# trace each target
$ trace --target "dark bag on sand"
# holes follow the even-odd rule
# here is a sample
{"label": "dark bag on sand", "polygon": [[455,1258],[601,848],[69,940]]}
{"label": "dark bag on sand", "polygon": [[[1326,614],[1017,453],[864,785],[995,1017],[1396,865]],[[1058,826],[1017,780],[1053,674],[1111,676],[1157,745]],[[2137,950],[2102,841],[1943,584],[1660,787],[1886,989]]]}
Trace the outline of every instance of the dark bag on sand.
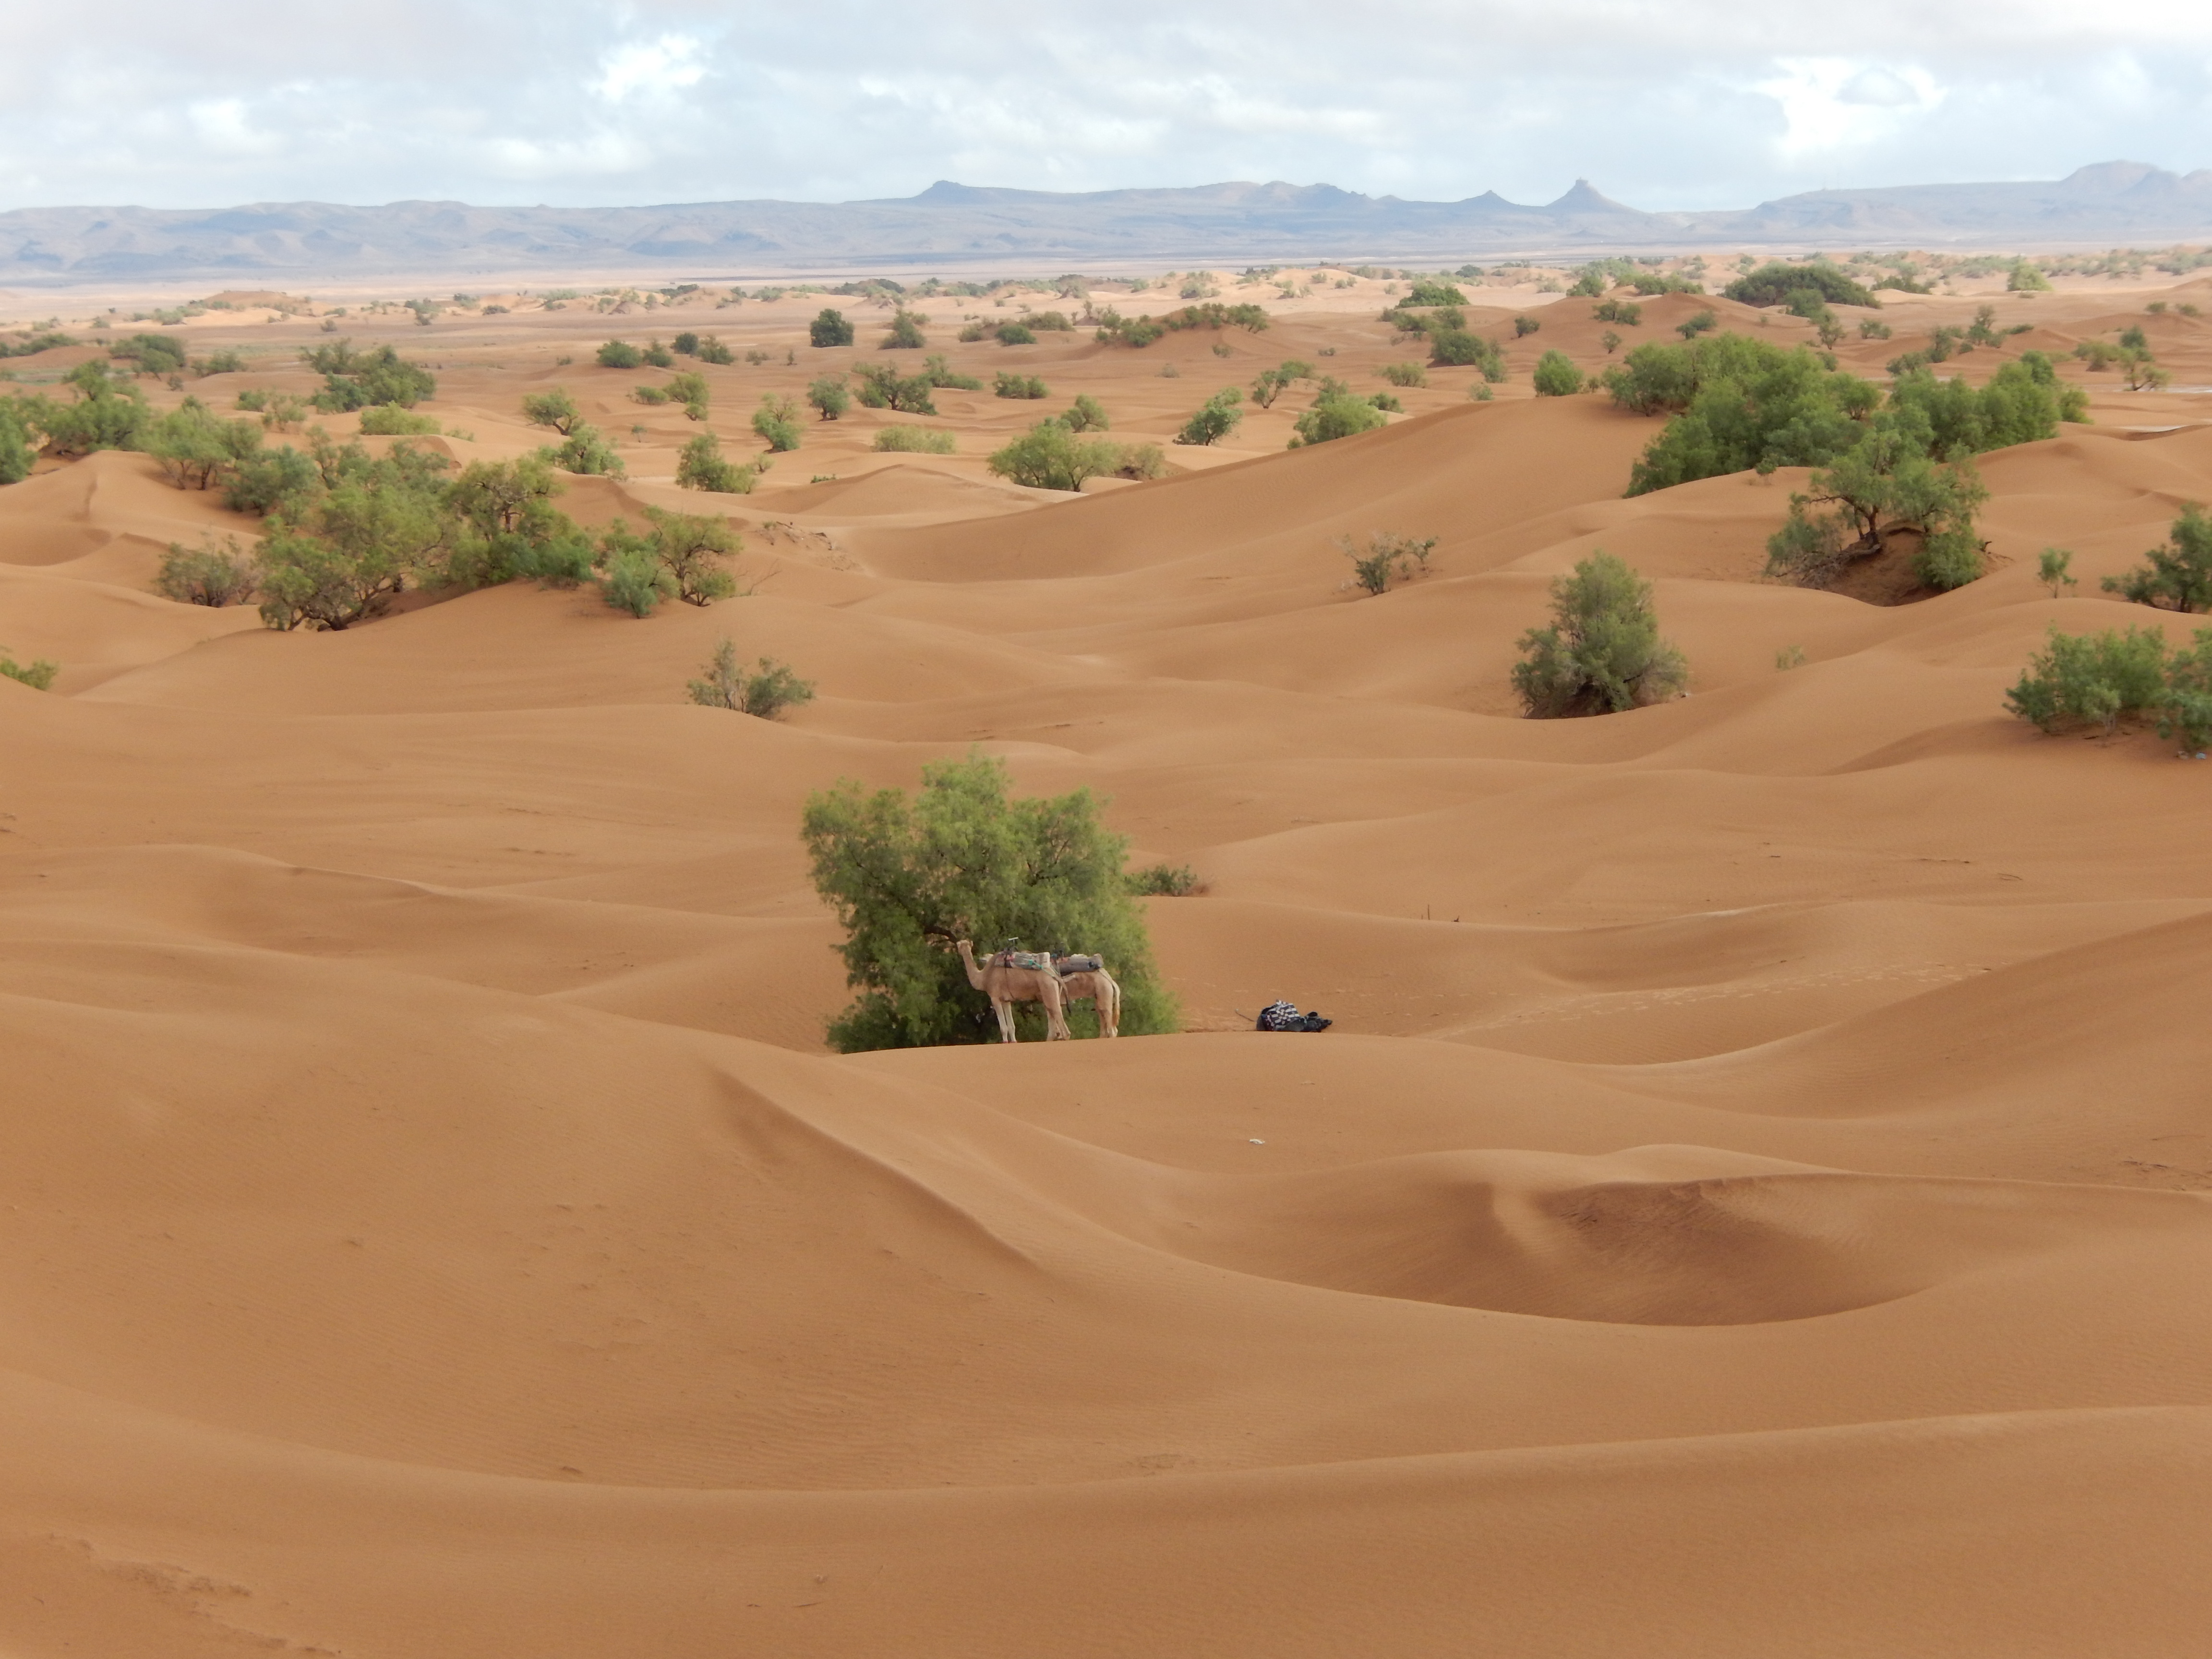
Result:
{"label": "dark bag on sand", "polygon": [[1257,1019],[1255,1029],[1264,1031],[1319,1031],[1327,1030],[1334,1022],[1316,1012],[1301,1013],[1293,1003],[1279,1000],[1262,1009]]}

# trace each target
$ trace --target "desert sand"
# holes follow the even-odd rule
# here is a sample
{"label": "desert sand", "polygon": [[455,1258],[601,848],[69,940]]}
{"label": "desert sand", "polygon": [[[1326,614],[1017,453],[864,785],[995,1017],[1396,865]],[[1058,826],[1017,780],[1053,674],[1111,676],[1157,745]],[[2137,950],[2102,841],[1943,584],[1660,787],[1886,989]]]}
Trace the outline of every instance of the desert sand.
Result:
{"label": "desert sand", "polygon": [[[955,369],[1042,375],[1048,403],[939,392],[954,455],[873,453],[878,411],[815,425],[749,497],[677,490],[683,411],[627,400],[660,375],[592,367],[598,343],[701,328],[769,361],[703,369],[732,455],[757,398],[872,355],[884,313],[852,301],[859,350],[805,344],[818,296],[652,312],[349,317],[348,332],[433,364],[456,459],[525,453],[524,392],[565,385],[624,452],[629,477],[575,479],[559,504],[586,522],[713,504],[744,531],[750,597],[631,620],[582,590],[506,586],[319,635],[154,596],[164,547],[259,527],[131,453],[95,453],[0,490],[0,644],[63,665],[52,693],[0,680],[0,1644],[22,1659],[309,1653],[368,1659],[611,1659],[613,1655],[1494,1656],[2179,1656],[2204,1652],[2212,1607],[2212,1132],[2203,1011],[2212,986],[2211,775],[2150,734],[2046,738],[2000,707],[2046,626],[2190,625],[2097,592],[2212,488],[2212,322],[2148,301],[2212,302],[2207,282],[1994,299],[2045,349],[2143,325],[2177,389],[2133,394],[2087,373],[2094,423],[1984,458],[1991,574],[1945,597],[1887,607],[1761,580],[1763,547],[1802,471],[1621,497],[1654,421],[1528,388],[1538,351],[1607,361],[1586,301],[1478,290],[1473,323],[1540,317],[1492,402],[1469,401],[1473,369],[1434,370],[1383,431],[1289,452],[1295,392],[1160,480],[1060,495],[992,478],[988,450],[1085,391],[1125,439],[1164,442],[1206,394],[1295,356],[1370,392],[1401,361],[1370,281],[1278,304],[1267,333],[1176,334],[1146,349],[951,343],[969,299],[923,304]],[[842,776],[899,787],[972,744],[1005,757],[1025,792],[1093,787],[1141,860],[1190,863],[1205,892],[1146,904],[1182,1034],[834,1056],[821,1033],[847,994],[796,832],[803,800]],[[1555,575],[1601,546],[1652,579],[1692,695],[1598,720],[1522,720],[1506,675]],[[167,331],[260,355],[188,389],[220,407],[250,386],[306,392],[314,317],[216,311]],[[820,699],[776,723],[689,704],[684,685],[724,635],[816,680]],[[1368,598],[1331,538],[1380,529],[1438,538],[1429,575]],[[1893,337],[1839,349],[1866,373],[1989,295],[1893,298]],[[1724,326],[1803,337],[1797,321],[1679,295],[1646,302],[1641,340],[1711,305]],[[1277,995],[1336,1019],[1320,1036],[1249,1030]],[[2074,549],[2078,596],[2054,599],[2034,574],[2046,544]],[[34,384],[95,353],[88,345],[8,364]]]}

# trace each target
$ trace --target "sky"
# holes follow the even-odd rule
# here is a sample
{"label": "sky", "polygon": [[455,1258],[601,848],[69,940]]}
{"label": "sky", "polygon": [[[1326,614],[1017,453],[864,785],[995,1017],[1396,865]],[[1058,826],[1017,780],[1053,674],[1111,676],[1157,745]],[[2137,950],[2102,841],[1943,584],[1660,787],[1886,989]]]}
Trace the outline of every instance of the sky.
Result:
{"label": "sky", "polygon": [[1093,9],[965,2],[537,0],[234,0],[221,8],[114,0],[92,12],[9,0],[0,33],[0,208],[66,204],[204,207],[280,200],[608,205],[766,198],[830,202],[911,195],[936,181],[1067,191],[1275,179],[1446,201],[1494,189],[1515,201],[1547,202],[1582,179],[1644,210],[1735,208],[1811,187],[2060,177],[2082,163],[2125,158],[2184,171],[2212,166],[2212,3],[1856,0],[1848,5],[1705,0],[1269,0],[1268,4],[1119,0]]}

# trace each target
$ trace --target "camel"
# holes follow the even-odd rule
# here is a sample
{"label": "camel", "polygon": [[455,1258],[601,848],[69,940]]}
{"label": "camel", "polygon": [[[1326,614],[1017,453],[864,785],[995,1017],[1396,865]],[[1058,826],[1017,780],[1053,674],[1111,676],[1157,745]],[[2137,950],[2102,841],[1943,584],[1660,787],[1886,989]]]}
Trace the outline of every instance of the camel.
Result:
{"label": "camel", "polygon": [[1102,963],[1097,969],[1063,974],[1060,978],[1060,993],[1064,1006],[1088,999],[1093,1002],[1101,1037],[1117,1037],[1122,993],[1117,982]]}
{"label": "camel", "polygon": [[1061,984],[1059,976],[1049,970],[1008,967],[992,962],[978,966],[970,942],[963,939],[956,945],[972,988],[988,995],[999,1022],[1002,1042],[1017,1042],[1012,1004],[1030,1000],[1042,1004],[1047,1020],[1047,1041],[1067,1040],[1071,1036],[1064,1018]]}

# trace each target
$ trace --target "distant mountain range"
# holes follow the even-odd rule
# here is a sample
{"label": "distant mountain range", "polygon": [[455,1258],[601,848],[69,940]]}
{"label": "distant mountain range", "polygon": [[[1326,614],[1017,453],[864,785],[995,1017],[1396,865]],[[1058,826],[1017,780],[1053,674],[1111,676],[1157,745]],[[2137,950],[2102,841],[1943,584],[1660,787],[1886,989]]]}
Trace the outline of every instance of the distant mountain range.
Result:
{"label": "distant mountain range", "polygon": [[1815,191],[1723,213],[1648,213],[1608,199],[1584,180],[1549,204],[1520,205],[1491,192],[1450,204],[1374,198],[1324,185],[1230,183],[1192,188],[1059,193],[936,184],[913,198],[837,204],[750,201],[627,208],[478,207],[449,202],[404,202],[368,208],[314,203],[258,204],[214,210],[47,207],[0,212],[0,282],[41,285],[131,279],[508,276],[641,269],[708,278],[869,267],[1058,270],[1115,264],[1568,255],[1718,245],[1996,246],[2028,252],[2070,245],[2212,240],[2212,168],[2180,175],[2143,164],[2117,161],[2082,167],[2063,180]]}

